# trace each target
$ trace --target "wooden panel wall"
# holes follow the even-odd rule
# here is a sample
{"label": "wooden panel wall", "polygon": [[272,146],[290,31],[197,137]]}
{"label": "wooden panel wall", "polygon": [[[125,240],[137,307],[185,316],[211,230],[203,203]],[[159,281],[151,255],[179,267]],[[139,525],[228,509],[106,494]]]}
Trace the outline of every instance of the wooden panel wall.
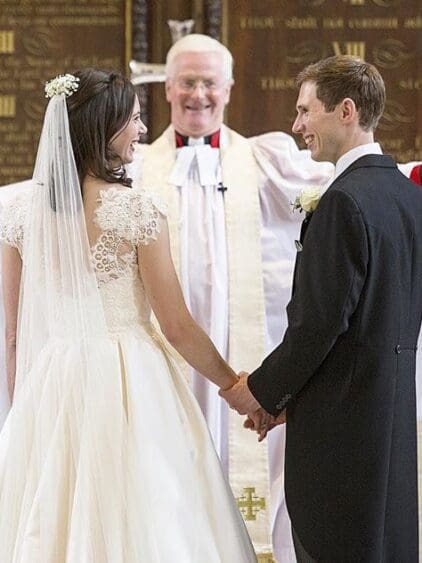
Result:
{"label": "wooden panel wall", "polygon": [[[241,133],[248,136],[272,130],[290,131],[295,113],[296,91],[294,87],[294,77],[305,65],[332,54],[347,53],[361,56],[378,67],[386,81],[388,102],[385,113],[377,132],[377,138],[382,142],[384,150],[400,161],[422,160],[422,0],[299,0],[222,0],[217,2],[210,0],[174,0],[170,2],[153,2],[150,6],[149,33],[151,37],[151,62],[164,62],[165,54],[171,43],[166,21],[170,18],[177,19],[197,18],[195,31],[202,31],[219,38],[229,47],[235,57],[235,82],[226,122]],[[168,107],[164,97],[162,84],[151,87],[149,114],[151,139],[155,139],[169,121]]]}
{"label": "wooden panel wall", "polygon": [[58,74],[63,74],[83,67],[92,66],[103,68],[113,68],[125,71],[131,48],[130,28],[131,10],[130,0],[92,0],[88,3],[76,3],[72,0],[45,0],[38,2],[17,2],[13,0],[2,0],[0,10],[0,186],[32,177],[33,166],[46,104],[46,100],[43,95],[44,83]]}

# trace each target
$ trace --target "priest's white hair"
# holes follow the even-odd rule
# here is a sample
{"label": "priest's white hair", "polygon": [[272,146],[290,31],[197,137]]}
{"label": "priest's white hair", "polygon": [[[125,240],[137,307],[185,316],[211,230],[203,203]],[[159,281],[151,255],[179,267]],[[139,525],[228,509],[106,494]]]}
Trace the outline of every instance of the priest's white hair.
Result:
{"label": "priest's white hair", "polygon": [[167,78],[172,78],[174,71],[175,63],[175,59],[179,54],[188,52],[211,53],[220,53],[222,56],[222,70],[224,77],[227,81],[232,81],[233,58],[229,50],[221,43],[212,37],[202,34],[188,34],[174,43],[167,53],[165,73]]}

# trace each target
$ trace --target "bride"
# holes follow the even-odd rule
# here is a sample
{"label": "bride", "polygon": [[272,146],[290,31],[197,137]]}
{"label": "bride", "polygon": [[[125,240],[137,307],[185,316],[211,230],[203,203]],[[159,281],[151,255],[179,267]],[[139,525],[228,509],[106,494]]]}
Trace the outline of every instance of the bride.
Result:
{"label": "bride", "polygon": [[[155,330],[151,322],[151,307],[167,340],[196,369],[222,389],[232,386],[238,378],[220,356],[204,332],[194,323],[184,303],[170,255],[165,206],[148,192],[132,190],[123,165],[131,162],[135,143],[146,130],[140,118],[139,101],[130,82],[117,73],[86,69],[75,74],[58,77],[46,85],[48,104],[31,188],[13,199],[4,211],[1,226],[8,385],[13,405],[0,437],[0,562],[5,563],[240,563],[257,561],[243,522],[222,472],[202,415],[168,345]],[[265,415],[256,413],[256,425],[263,423]]]}

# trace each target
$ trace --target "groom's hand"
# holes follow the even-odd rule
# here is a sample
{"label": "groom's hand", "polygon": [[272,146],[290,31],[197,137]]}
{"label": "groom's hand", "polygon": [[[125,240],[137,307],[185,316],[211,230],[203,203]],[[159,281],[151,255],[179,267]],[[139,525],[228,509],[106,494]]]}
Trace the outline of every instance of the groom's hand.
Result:
{"label": "groom's hand", "polygon": [[273,428],[279,425],[286,423],[286,409],[276,417],[268,414],[265,410],[261,408],[253,414],[249,414],[243,424],[244,428],[252,430],[258,433],[258,441],[261,442]]}
{"label": "groom's hand", "polygon": [[253,413],[248,413],[247,419],[243,423],[244,428],[249,429],[255,431],[258,435],[258,441],[261,442],[266,436],[269,430],[274,427],[275,418],[264,410],[262,407]]}
{"label": "groom's hand", "polygon": [[[262,408],[258,412],[253,415],[253,417],[249,414],[244,423],[244,428],[256,431],[259,433],[262,431],[262,427],[266,424],[266,434],[275,427],[282,424],[286,424],[286,410],[284,410],[276,417],[269,415]],[[267,414],[268,418],[263,422],[261,422],[257,426],[256,417],[260,411]]]}
{"label": "groom's hand", "polygon": [[239,380],[229,389],[219,391],[219,395],[226,400],[231,408],[235,410],[240,414],[246,414],[253,413],[259,409],[260,409],[260,405],[248,388],[247,383],[248,374],[244,372],[239,372]]}

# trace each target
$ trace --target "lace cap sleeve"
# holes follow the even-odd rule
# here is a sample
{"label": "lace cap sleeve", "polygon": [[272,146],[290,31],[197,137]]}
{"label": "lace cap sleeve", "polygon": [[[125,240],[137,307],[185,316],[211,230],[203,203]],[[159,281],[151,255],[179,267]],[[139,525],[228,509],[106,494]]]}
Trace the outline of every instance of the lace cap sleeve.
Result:
{"label": "lace cap sleeve", "polygon": [[8,203],[0,206],[0,241],[9,245],[17,248],[22,255],[22,251],[24,234],[24,227],[30,203],[31,193],[22,193],[7,202]]}
{"label": "lace cap sleeve", "polygon": [[157,239],[161,229],[162,216],[167,216],[167,207],[156,194],[147,192],[143,190],[137,190],[109,188],[100,192],[101,203],[96,210],[96,222],[101,229],[107,231],[113,231],[119,236],[137,245],[141,244],[146,245]]}

